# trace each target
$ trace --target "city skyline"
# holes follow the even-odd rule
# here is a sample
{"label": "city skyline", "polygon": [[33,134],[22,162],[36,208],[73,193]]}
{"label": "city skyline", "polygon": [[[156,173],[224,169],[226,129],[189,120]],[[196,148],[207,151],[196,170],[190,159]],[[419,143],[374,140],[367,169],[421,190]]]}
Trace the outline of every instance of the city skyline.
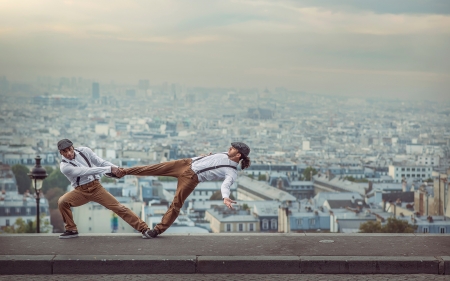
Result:
{"label": "city skyline", "polygon": [[113,80],[119,83],[135,83],[140,79],[149,79],[152,84],[160,84],[166,81],[181,83],[187,87],[260,88],[286,87],[291,90],[315,94],[369,98],[424,99],[446,101],[449,97],[450,65],[447,51],[450,46],[450,8],[445,1],[401,1],[394,4],[384,1],[341,1],[338,5],[332,1],[224,1],[213,3],[207,1],[183,2],[179,1],[149,2],[142,1],[128,2],[48,1],[37,3],[31,1],[26,5],[2,1],[0,12],[0,76],[4,75],[12,81],[35,80],[37,76],[70,77],[87,77],[98,80],[102,83]]}

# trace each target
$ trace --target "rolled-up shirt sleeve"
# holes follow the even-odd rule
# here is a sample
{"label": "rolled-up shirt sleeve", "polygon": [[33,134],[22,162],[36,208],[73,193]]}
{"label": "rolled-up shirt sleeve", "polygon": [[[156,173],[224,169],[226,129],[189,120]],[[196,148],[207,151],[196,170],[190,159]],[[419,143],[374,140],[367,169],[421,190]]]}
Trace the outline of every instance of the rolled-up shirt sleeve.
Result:
{"label": "rolled-up shirt sleeve", "polygon": [[231,192],[230,189],[232,184],[233,184],[237,177],[235,173],[236,172],[227,172],[225,176],[225,178],[221,186],[222,199],[223,198],[229,198]]}
{"label": "rolled-up shirt sleeve", "polygon": [[60,168],[62,173],[67,177],[70,178],[80,177],[85,176],[101,174],[106,173],[110,173],[111,171],[111,166],[103,167],[76,167],[69,164],[62,164]]}

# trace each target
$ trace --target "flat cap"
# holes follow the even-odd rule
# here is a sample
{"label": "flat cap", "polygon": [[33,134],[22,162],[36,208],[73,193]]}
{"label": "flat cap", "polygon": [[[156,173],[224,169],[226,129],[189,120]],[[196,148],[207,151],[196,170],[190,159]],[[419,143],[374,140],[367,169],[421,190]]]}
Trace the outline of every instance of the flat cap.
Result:
{"label": "flat cap", "polygon": [[73,145],[72,141],[71,141],[68,139],[63,139],[59,141],[58,140],[57,148],[58,146],[58,150],[63,150]]}
{"label": "flat cap", "polygon": [[232,145],[231,146],[237,149],[243,156],[248,157],[249,153],[250,153],[250,149],[245,143],[241,142],[234,142],[230,144]]}

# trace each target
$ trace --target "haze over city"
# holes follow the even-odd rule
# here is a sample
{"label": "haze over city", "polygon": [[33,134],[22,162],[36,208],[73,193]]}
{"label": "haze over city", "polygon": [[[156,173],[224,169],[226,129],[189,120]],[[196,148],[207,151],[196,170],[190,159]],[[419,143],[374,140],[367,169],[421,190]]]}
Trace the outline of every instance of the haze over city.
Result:
{"label": "haze over city", "polygon": [[445,101],[449,99],[450,61],[448,54],[450,47],[450,6],[446,0],[427,1],[308,1],[67,1],[0,1],[0,74],[13,81],[33,81],[39,76],[66,77],[84,77],[106,83],[134,83],[139,79],[149,79],[153,85],[167,81],[179,83],[188,87],[206,87],[267,88],[282,87],[301,92],[338,96],[422,99]]}

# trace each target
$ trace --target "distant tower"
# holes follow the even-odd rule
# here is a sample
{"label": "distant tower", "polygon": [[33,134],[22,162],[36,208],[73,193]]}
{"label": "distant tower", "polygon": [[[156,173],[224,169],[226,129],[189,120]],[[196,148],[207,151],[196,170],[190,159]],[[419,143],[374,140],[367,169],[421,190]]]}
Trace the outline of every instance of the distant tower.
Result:
{"label": "distant tower", "polygon": [[92,98],[96,100],[98,100],[100,98],[99,89],[99,83],[95,82],[92,85]]}

